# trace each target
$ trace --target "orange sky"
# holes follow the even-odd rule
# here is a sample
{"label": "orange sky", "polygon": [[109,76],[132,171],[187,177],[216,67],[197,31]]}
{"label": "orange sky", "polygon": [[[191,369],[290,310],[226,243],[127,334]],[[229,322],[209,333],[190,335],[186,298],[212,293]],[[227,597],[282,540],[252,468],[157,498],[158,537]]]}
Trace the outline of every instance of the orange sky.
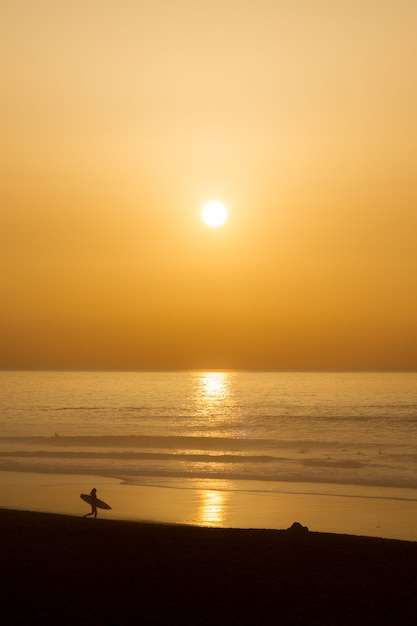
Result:
{"label": "orange sky", "polygon": [[[64,3],[53,0],[5,0],[0,7],[1,118],[0,327],[1,368],[126,368],[417,369],[417,128],[417,3],[413,0],[229,0],[193,1],[74,0]],[[210,229],[200,221],[201,206],[211,197],[226,203],[230,218],[222,228]]]}

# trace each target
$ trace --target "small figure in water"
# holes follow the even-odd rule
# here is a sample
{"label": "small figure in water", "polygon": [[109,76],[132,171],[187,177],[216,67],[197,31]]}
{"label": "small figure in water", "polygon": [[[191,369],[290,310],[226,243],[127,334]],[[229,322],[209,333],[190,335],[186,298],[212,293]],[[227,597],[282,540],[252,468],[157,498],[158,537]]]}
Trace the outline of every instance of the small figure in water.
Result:
{"label": "small figure in water", "polygon": [[91,508],[92,508],[91,512],[83,516],[86,517],[90,516],[94,514],[95,519],[97,516],[97,494],[96,496],[97,491],[96,488],[93,488],[90,493],[91,499]]}

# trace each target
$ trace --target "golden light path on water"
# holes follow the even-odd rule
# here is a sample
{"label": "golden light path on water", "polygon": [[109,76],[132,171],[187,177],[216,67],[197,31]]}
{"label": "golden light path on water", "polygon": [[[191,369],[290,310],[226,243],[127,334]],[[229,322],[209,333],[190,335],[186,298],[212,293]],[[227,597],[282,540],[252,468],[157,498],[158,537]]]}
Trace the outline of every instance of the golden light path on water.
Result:
{"label": "golden light path on water", "polygon": [[226,372],[210,372],[206,373],[203,373],[199,379],[200,387],[200,393],[203,400],[209,404],[212,402],[218,402],[226,399],[229,393],[230,379],[230,374]]}
{"label": "golden light path on water", "polygon": [[222,525],[224,521],[224,493],[220,491],[207,490],[202,493],[202,501],[200,509],[197,516],[199,524],[209,526],[216,525]]}
{"label": "golden light path on water", "polygon": [[[235,400],[236,390],[234,384],[234,372],[202,372],[197,374],[194,381],[194,408],[196,420],[195,423],[199,431],[204,430],[208,436],[212,426],[213,430],[213,436],[229,436],[229,427],[235,420],[239,413]],[[189,435],[194,434],[190,432]]]}
{"label": "golden light path on water", "polygon": [[[205,372],[198,376],[196,395],[198,408],[200,413],[215,421],[216,419],[213,415],[214,407],[218,411],[222,404],[228,399],[231,392],[231,374],[227,372]],[[219,526],[223,525],[225,521],[225,504],[227,497],[227,491],[214,489],[209,489],[206,487],[200,494],[199,504],[195,523],[207,526]]]}

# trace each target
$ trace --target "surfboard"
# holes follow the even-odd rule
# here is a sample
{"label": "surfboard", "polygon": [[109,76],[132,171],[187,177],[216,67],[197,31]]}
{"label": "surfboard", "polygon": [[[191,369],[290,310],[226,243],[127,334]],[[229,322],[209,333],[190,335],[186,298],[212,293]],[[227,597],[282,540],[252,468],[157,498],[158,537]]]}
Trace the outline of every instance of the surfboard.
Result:
{"label": "surfboard", "polygon": [[[111,509],[111,506],[106,503],[100,499],[96,498],[96,507],[99,508],[109,510]],[[80,494],[80,498],[87,503],[91,505],[92,501],[92,499],[91,495],[87,494]]]}

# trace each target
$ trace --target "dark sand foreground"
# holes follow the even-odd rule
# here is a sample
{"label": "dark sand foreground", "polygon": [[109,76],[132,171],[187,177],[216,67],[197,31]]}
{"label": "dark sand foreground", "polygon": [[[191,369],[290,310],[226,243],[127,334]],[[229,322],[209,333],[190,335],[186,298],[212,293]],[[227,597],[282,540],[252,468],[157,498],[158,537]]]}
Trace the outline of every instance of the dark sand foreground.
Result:
{"label": "dark sand foreground", "polygon": [[0,510],[1,597],[0,620],[2,624],[115,624],[184,624],[201,625],[236,624],[329,625],[391,624],[396,626],[417,623],[417,543],[391,540],[316,533],[297,533],[293,531],[217,529],[87,519],[49,514]]}

